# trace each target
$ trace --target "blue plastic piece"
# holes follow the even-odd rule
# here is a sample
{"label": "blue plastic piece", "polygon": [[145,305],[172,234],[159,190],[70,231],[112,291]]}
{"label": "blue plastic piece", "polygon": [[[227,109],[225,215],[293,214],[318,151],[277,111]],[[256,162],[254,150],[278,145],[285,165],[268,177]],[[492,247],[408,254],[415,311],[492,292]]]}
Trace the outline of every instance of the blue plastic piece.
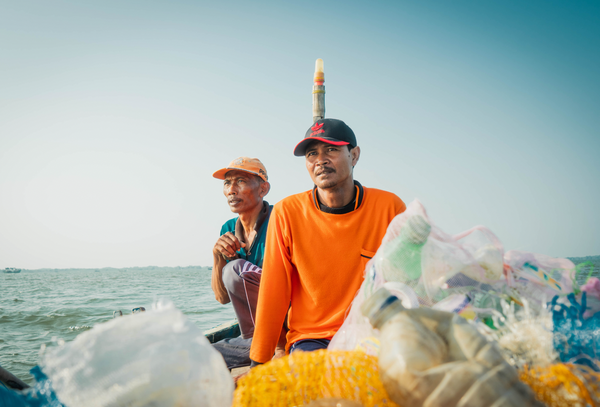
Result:
{"label": "blue plastic piece", "polygon": [[65,407],[58,399],[47,377],[37,365],[29,372],[34,376],[36,383],[33,387],[23,391],[14,391],[0,386],[0,407]]}
{"label": "blue plastic piece", "polygon": [[586,309],[586,293],[582,292],[581,306],[577,301],[573,293],[569,294],[567,297],[571,305],[557,304],[558,296],[555,296],[549,304],[549,308],[552,312],[553,326],[553,336],[554,348],[559,354],[561,362],[568,362],[587,366],[597,371],[600,371],[598,361],[600,346],[600,311],[587,319],[583,319],[583,315]]}

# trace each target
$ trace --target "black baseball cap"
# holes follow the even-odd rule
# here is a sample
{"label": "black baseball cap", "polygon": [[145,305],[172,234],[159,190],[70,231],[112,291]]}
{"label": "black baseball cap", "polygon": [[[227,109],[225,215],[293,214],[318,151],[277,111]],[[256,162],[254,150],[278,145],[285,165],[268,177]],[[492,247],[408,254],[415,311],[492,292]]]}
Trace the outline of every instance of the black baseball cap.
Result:
{"label": "black baseball cap", "polygon": [[344,145],[349,145],[353,148],[357,146],[356,138],[354,133],[350,127],[340,120],[327,118],[316,121],[307,131],[303,140],[297,144],[294,150],[294,156],[304,156],[308,145],[313,141],[321,141],[330,144],[339,146]]}

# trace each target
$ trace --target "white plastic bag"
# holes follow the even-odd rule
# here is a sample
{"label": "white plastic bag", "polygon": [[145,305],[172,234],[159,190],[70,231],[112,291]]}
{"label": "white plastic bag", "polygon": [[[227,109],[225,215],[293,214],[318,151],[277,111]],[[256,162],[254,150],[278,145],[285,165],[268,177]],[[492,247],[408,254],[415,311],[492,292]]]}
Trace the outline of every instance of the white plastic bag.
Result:
{"label": "white plastic bag", "polygon": [[133,407],[150,406],[154,407],[193,406],[226,407],[231,405],[234,387],[232,379],[221,356],[211,345],[197,326],[191,322],[170,303],[159,303],[150,311],[117,318],[96,326],[92,329],[79,335],[74,341],[47,352],[41,363],[42,370],[48,377],[60,401],[70,407],[91,407],[122,406]]}

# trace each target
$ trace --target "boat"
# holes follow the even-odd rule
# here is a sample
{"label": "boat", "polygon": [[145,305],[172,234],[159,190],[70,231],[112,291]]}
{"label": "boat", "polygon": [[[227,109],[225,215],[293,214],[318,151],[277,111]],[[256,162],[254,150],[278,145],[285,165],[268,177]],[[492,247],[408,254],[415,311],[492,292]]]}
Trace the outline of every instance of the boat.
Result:
{"label": "boat", "polygon": [[[207,338],[211,344],[227,338],[233,338],[237,337],[241,335],[241,331],[237,319],[233,319],[208,330],[203,333]],[[248,372],[250,370],[250,366],[244,366],[231,369],[230,373],[234,380],[241,375]]]}
{"label": "boat", "polygon": [[214,343],[227,338],[232,338],[240,336],[241,334],[240,328],[237,319],[233,319],[210,329],[204,332],[205,337],[206,336],[210,343]]}
{"label": "boat", "polygon": [[24,382],[0,366],[0,382],[6,387],[10,389],[17,390],[24,390],[30,387]]}
{"label": "boat", "polygon": [[6,268],[2,271],[5,273],[20,273],[21,271],[21,269],[15,268]]}

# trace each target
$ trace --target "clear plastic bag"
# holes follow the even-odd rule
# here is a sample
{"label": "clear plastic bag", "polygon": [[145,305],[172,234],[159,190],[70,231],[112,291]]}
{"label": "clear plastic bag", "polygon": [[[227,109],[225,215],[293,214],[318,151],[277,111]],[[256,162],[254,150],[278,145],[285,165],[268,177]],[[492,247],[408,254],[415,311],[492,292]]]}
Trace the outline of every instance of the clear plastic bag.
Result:
{"label": "clear plastic bag", "polygon": [[390,224],[379,248],[372,261],[368,263],[364,281],[353,303],[345,322],[330,343],[329,349],[352,350],[358,347],[370,338],[377,338],[378,334],[360,312],[360,305],[378,289],[383,286],[400,298],[405,308],[415,308],[420,306],[435,307],[444,310],[459,312],[455,309],[459,304],[463,307],[469,303],[466,294],[476,291],[488,290],[492,285],[504,281],[503,270],[503,251],[502,246],[494,234],[485,227],[479,226],[455,236],[451,236],[436,227],[419,201],[415,200],[407,207],[406,211],[394,218]]}
{"label": "clear plastic bag", "polygon": [[512,251],[506,253],[499,239],[487,227],[477,226],[454,236],[445,233],[432,222],[422,204],[417,199],[407,206],[406,211],[394,218],[390,224],[378,250],[365,271],[365,279],[342,326],[330,343],[329,349],[352,350],[371,338],[378,339],[378,334],[360,313],[360,305],[378,289],[385,285],[392,293],[400,298],[405,308],[424,306],[459,313],[468,307],[478,315],[486,317],[497,311],[501,312],[501,299],[518,301],[527,300],[534,311],[541,310],[545,301],[549,301],[554,295],[565,295],[573,291],[574,265],[570,261],[532,253]]}
{"label": "clear plastic bag", "polygon": [[134,407],[139,406],[167,407],[176,406],[203,406],[218,407],[231,405],[234,387],[232,379],[222,357],[210,344],[198,327],[188,319],[170,303],[159,303],[150,311],[113,319],[79,335],[75,340],[60,347],[47,351],[40,365],[47,376],[60,401],[67,406],[84,406],[89,407],[122,406]]}

